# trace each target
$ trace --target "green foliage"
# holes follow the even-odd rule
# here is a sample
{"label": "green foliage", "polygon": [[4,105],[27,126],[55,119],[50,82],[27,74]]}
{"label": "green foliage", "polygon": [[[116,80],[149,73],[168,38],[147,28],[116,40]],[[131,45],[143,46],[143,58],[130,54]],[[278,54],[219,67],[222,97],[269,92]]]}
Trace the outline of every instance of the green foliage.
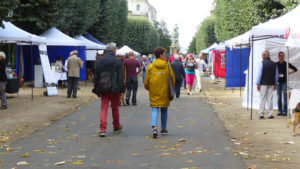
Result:
{"label": "green foliage", "polygon": [[201,50],[205,49],[210,46],[214,43],[217,42],[217,39],[215,35],[215,18],[213,17],[207,17],[201,24],[201,25],[198,30],[196,34],[195,40],[196,45],[195,43],[197,53]]}
{"label": "green foliage", "polygon": [[[12,11],[16,8],[19,1],[20,0],[1,0],[0,3],[0,21],[5,20],[11,19],[8,17],[8,13]],[[2,22],[1,21],[0,26],[2,26]]]}
{"label": "green foliage", "polygon": [[192,53],[196,54],[197,53],[196,44],[196,37],[193,37],[193,39],[190,44],[188,49],[188,53]]}
{"label": "green foliage", "polygon": [[144,17],[129,17],[127,27],[126,42],[130,47],[139,52],[142,54],[148,54],[153,52],[153,49],[159,45],[159,36],[154,26]]}
{"label": "green foliage", "polygon": [[127,10],[128,12],[127,0],[101,0],[100,10],[100,14],[98,15],[98,19],[96,23],[92,25],[92,27],[88,31],[101,41],[105,43],[108,43],[113,41],[117,43],[118,46],[122,46],[124,43],[125,36],[126,32],[127,18]]}
{"label": "green foliage", "polygon": [[215,9],[214,9],[213,13],[216,18],[216,24],[215,28],[216,36],[219,41],[224,41],[230,39],[247,31],[251,29],[253,26],[263,22],[265,22],[272,18],[275,18],[282,15],[295,7],[299,4],[298,0],[264,0],[217,0]]}
{"label": "green foliage", "polygon": [[165,48],[166,50],[167,48],[167,54],[170,49],[171,43],[172,43],[171,36],[167,27],[167,25],[165,21],[163,21],[159,22],[155,21],[154,25],[156,29],[158,34],[159,34],[159,46],[161,46]]}

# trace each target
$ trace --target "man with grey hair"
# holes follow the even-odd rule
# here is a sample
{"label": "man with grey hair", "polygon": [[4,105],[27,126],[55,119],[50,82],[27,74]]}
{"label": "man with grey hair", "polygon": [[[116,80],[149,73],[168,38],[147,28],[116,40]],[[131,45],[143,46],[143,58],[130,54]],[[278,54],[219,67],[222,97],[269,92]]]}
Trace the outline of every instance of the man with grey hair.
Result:
{"label": "man with grey hair", "polygon": [[266,105],[267,103],[267,107],[268,117],[269,119],[273,119],[275,117],[272,115],[273,111],[273,94],[275,89],[276,91],[276,86],[278,78],[278,72],[276,67],[276,63],[271,60],[270,57],[270,52],[267,50],[262,53],[262,58],[263,60],[259,66],[258,73],[258,75],[256,85],[257,85],[257,89],[260,93],[260,100],[259,113],[259,117],[260,119],[264,119],[264,113]]}
{"label": "man with grey hair", "polygon": [[83,62],[78,56],[78,51],[76,50],[74,50],[71,56],[67,59],[67,63],[68,79],[68,83],[67,98],[70,98],[72,94],[73,99],[74,98],[77,98],[78,80],[79,81],[80,74],[80,70],[83,66]]}
{"label": "man with grey hair", "polygon": [[124,76],[122,61],[116,57],[116,43],[109,43],[106,48],[105,55],[96,61],[94,79],[95,87],[101,79],[110,78],[111,87],[109,92],[101,95],[101,103],[100,124],[100,128],[99,137],[106,137],[107,119],[107,113],[109,105],[109,102],[111,102],[113,122],[114,133],[119,133],[123,127],[120,123],[119,116],[119,109],[120,95],[125,91]]}
{"label": "man with grey hair", "polygon": [[180,91],[182,84],[184,78],[185,80],[185,73],[184,69],[183,64],[180,60],[180,56],[177,54],[174,55],[174,60],[175,61],[171,62],[171,66],[175,75],[175,88],[176,98],[179,98],[180,96]]}
{"label": "man with grey hair", "polygon": [[7,79],[6,71],[5,56],[6,56],[4,52],[0,51],[0,96],[1,104],[2,104],[0,108],[0,109],[4,110],[2,109],[7,109],[6,93],[6,89]]}

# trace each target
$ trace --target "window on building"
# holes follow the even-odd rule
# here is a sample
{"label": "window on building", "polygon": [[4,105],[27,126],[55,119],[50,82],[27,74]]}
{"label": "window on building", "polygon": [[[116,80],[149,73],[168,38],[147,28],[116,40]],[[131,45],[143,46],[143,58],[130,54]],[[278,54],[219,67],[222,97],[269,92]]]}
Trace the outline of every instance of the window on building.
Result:
{"label": "window on building", "polygon": [[140,4],[137,4],[136,6],[136,10],[139,11],[140,11]]}
{"label": "window on building", "polygon": [[221,57],[221,68],[226,68],[226,54],[222,54]]}

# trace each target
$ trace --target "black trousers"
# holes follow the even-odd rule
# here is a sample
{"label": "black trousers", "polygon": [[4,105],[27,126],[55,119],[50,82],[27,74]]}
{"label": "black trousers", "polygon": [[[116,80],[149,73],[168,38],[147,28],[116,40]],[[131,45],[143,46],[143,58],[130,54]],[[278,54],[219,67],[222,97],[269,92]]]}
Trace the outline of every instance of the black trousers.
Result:
{"label": "black trousers", "polygon": [[73,92],[73,96],[72,94],[73,97],[77,97],[77,93],[78,85],[79,78],[75,77],[68,77],[68,87],[67,96],[70,97]]}
{"label": "black trousers", "polygon": [[175,85],[176,98],[179,98],[180,96],[180,92],[182,85],[183,80],[176,80]]}
{"label": "black trousers", "polygon": [[136,104],[137,103],[136,96],[138,88],[138,78],[136,77],[128,77],[126,80],[126,85],[127,91],[126,96],[126,100],[129,101],[131,97],[131,91],[132,93],[132,104]]}

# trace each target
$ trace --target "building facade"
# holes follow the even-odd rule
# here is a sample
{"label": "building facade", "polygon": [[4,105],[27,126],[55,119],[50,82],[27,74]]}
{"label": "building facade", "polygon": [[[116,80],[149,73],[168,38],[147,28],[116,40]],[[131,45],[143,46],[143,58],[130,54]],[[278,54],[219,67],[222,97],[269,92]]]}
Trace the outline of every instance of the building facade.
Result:
{"label": "building facade", "polygon": [[157,12],[155,8],[147,1],[149,0],[128,0],[128,5],[129,15],[134,16],[143,16],[147,18],[148,18],[149,21],[153,23],[157,20]]}

